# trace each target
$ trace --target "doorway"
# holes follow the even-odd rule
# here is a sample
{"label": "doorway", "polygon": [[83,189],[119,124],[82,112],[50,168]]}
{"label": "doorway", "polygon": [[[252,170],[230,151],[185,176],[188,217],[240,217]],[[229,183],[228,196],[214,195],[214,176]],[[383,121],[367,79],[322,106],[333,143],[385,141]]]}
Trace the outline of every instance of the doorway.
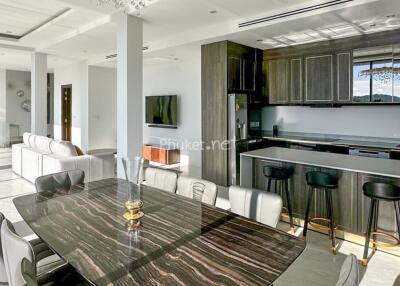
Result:
{"label": "doorway", "polygon": [[72,85],[65,85],[61,86],[61,92],[62,112],[61,117],[62,135],[62,140],[67,141],[71,141],[71,132],[72,104]]}

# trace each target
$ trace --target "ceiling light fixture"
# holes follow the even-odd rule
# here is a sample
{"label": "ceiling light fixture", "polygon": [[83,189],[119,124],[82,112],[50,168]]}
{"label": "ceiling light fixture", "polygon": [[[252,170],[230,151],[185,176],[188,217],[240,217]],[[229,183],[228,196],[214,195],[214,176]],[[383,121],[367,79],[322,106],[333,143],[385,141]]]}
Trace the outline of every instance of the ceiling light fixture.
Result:
{"label": "ceiling light fixture", "polygon": [[211,14],[216,14],[217,12],[217,10],[212,10],[208,12]]}
{"label": "ceiling light fixture", "polygon": [[134,12],[135,12],[140,15],[140,12],[143,8],[147,6],[147,1],[145,0],[97,0],[97,6],[101,6],[105,4],[113,4],[116,9],[118,9],[122,10],[127,13]]}

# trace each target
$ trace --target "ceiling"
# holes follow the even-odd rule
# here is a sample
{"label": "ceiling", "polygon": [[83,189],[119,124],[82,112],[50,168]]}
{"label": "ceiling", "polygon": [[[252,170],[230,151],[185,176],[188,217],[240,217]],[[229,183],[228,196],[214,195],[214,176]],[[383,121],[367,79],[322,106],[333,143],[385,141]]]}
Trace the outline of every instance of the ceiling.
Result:
{"label": "ceiling", "polygon": [[[240,29],[238,23],[328,2],[329,0],[157,0],[147,0],[149,4],[141,13],[144,23],[144,45],[150,47],[145,53],[145,63],[163,62],[160,58],[182,59],[194,54],[188,50],[197,50],[201,44],[221,40],[229,40],[264,49],[349,36],[383,30],[400,28],[400,0],[355,0],[339,5],[271,21]],[[21,39],[12,39],[0,38],[0,68],[30,69],[30,52],[37,51],[49,53],[49,69],[86,59],[91,65],[104,62],[106,56],[116,52],[116,28],[115,19],[119,12],[111,5],[97,6],[95,0],[0,0],[0,33],[16,37],[24,35]],[[112,63],[103,65],[113,67]]]}

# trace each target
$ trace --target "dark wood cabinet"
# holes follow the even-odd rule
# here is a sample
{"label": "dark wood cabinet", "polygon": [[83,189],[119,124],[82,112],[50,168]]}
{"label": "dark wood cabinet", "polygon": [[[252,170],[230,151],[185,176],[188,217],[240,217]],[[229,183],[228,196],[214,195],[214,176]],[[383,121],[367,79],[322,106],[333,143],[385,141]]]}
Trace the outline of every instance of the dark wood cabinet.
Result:
{"label": "dark wood cabinet", "polygon": [[333,85],[333,55],[327,54],[328,55],[309,56],[305,57],[305,101],[308,103],[330,103],[334,102]]}
{"label": "dark wood cabinet", "polygon": [[352,59],[351,52],[341,52],[336,54],[336,63],[337,79],[336,77],[337,83],[337,102],[343,102],[348,103],[352,102]]}
{"label": "dark wood cabinet", "polygon": [[303,101],[303,91],[302,89],[303,85],[302,80],[303,82],[302,71],[302,59],[300,58],[293,58],[291,59],[290,60],[290,103],[302,103]]}
{"label": "dark wood cabinet", "polygon": [[256,49],[238,44],[232,42],[228,42],[227,52],[228,62],[228,90],[234,92],[241,91],[250,92],[254,92],[256,89]]}
{"label": "dark wood cabinet", "polygon": [[228,89],[233,90],[240,90],[242,85],[242,75],[241,77],[242,71],[241,60],[239,57],[233,56],[228,56]]}
{"label": "dark wood cabinet", "polygon": [[243,71],[242,78],[243,82],[242,83],[242,89],[246,91],[255,91],[255,60],[253,59],[243,59],[242,62],[242,73]]}
{"label": "dark wood cabinet", "polygon": [[270,60],[264,63],[266,66],[266,80],[268,88],[267,92],[269,99],[269,104],[285,104],[289,103],[289,95],[290,91],[289,86],[289,59],[284,58],[280,59]]}
{"label": "dark wood cabinet", "polygon": [[227,86],[228,81],[227,78],[227,42],[220,42],[202,46],[202,140],[204,143],[202,154],[202,177],[219,185],[227,185],[228,163],[228,153],[220,148],[211,148],[214,142],[222,142],[227,139],[227,93],[228,95]]}
{"label": "dark wood cabinet", "polygon": [[202,45],[202,140],[204,144],[202,154],[202,177],[219,185],[224,186],[228,186],[228,150],[216,147],[214,142],[225,142],[228,138],[228,93],[244,93],[248,95],[249,101],[249,105],[258,105],[263,102],[256,97],[257,91],[261,90],[260,76],[259,74],[262,70],[261,64],[262,56],[262,51],[231,42],[227,41]]}
{"label": "dark wood cabinet", "polygon": [[[357,173],[353,172],[342,171],[326,169],[321,170],[330,173],[338,178],[338,188],[332,192],[335,221],[340,229],[349,232],[358,233],[358,221],[357,204],[358,196],[357,179],[358,181]],[[255,160],[255,168],[254,185],[256,189],[267,190],[267,181],[263,174],[263,166],[283,166],[293,168],[294,172],[289,182],[289,188],[292,204],[293,215],[298,218],[303,219],[305,212],[308,194],[308,186],[306,180],[306,173],[321,168],[316,168],[309,166],[294,164],[289,164],[280,162],[264,160]],[[323,191],[315,191],[313,198],[313,203],[310,210],[310,216],[315,217],[326,217],[326,211],[325,196]],[[283,201],[285,208],[286,206],[285,197]]]}

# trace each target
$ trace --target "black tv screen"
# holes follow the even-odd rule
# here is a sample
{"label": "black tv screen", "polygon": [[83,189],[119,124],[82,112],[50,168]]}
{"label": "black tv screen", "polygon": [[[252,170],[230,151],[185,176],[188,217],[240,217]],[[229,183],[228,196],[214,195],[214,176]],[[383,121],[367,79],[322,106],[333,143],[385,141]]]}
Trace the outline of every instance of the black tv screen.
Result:
{"label": "black tv screen", "polygon": [[146,100],[146,124],[155,125],[177,126],[177,95],[172,95],[170,96],[147,96],[145,102]]}

